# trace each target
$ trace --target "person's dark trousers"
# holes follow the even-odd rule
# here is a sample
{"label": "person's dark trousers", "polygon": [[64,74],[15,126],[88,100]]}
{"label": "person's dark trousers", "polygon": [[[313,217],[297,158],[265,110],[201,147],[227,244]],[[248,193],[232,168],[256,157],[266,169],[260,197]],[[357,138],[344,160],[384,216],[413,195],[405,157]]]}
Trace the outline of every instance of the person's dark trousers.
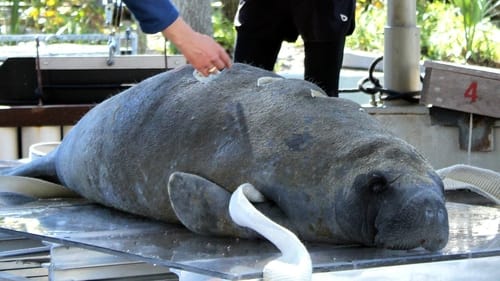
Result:
{"label": "person's dark trousers", "polygon": [[304,42],[305,53],[304,66],[305,66],[304,79],[314,83],[320,87],[326,92],[328,96],[338,97],[339,79],[340,71],[342,67],[344,45],[345,43],[345,38],[340,38],[335,42]]}
{"label": "person's dark trousers", "polygon": [[[342,65],[345,38],[340,38],[334,42],[305,42],[305,55],[304,64],[305,68],[304,79],[311,82],[315,83],[325,91],[327,95],[336,97],[338,96],[339,76]],[[264,39],[255,37],[239,31],[236,42],[234,57],[235,62],[245,63],[272,71],[282,44],[282,39]]]}
{"label": "person's dark trousers", "polygon": [[281,47],[282,41],[281,39],[264,39],[249,35],[243,32],[239,32],[236,41],[234,56],[234,61],[236,62],[249,64],[258,67],[271,71],[273,71],[276,60]]}

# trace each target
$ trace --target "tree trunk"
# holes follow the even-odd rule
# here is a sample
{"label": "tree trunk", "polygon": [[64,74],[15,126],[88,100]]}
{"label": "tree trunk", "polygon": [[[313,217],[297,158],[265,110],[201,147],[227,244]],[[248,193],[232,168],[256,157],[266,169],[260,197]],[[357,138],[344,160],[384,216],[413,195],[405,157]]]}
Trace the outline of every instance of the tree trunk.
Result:
{"label": "tree trunk", "polygon": [[211,18],[212,13],[211,6],[211,1],[205,0],[171,0],[176,6],[179,9],[181,17],[195,30],[201,33],[211,36],[213,35],[213,28]]}

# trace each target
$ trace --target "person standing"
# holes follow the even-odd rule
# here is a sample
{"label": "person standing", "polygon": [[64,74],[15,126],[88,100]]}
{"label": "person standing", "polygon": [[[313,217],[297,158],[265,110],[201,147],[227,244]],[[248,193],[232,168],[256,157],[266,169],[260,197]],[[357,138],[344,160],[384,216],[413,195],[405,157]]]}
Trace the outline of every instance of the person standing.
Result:
{"label": "person standing", "polygon": [[330,96],[338,96],[339,78],[343,57],[346,36],[351,35],[355,27],[355,0],[240,0],[240,4],[235,17],[235,25],[237,34],[234,57],[234,61],[246,63],[272,71],[283,41],[295,42],[299,35],[303,38],[305,55],[304,64],[304,78],[318,85]]}

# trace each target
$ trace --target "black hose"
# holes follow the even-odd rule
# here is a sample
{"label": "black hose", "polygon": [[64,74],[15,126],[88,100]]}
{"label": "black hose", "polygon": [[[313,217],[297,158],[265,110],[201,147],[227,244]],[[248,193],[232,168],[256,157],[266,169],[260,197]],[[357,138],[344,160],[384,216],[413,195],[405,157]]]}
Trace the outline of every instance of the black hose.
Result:
{"label": "black hose", "polygon": [[[400,92],[393,90],[387,89],[382,86],[379,79],[374,76],[374,72],[377,65],[383,60],[383,55],[374,60],[371,64],[369,68],[369,76],[362,79],[358,82],[358,88],[344,89],[339,89],[339,93],[347,93],[362,92],[366,94],[373,95],[380,93],[380,99],[384,101],[401,99],[413,103],[418,103],[419,101],[420,91],[410,92]],[[420,77],[420,80],[423,81],[423,77]],[[366,84],[371,83],[371,86]]]}

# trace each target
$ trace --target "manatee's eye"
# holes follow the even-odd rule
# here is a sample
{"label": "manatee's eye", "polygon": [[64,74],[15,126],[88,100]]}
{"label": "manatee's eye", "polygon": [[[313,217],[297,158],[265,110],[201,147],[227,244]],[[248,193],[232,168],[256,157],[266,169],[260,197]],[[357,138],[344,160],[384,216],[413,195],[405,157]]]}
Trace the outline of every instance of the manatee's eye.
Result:
{"label": "manatee's eye", "polygon": [[388,181],[384,175],[379,172],[375,172],[370,175],[370,178],[368,182],[368,185],[371,190],[376,193],[380,193],[383,192],[388,189],[389,183],[388,185]]}

